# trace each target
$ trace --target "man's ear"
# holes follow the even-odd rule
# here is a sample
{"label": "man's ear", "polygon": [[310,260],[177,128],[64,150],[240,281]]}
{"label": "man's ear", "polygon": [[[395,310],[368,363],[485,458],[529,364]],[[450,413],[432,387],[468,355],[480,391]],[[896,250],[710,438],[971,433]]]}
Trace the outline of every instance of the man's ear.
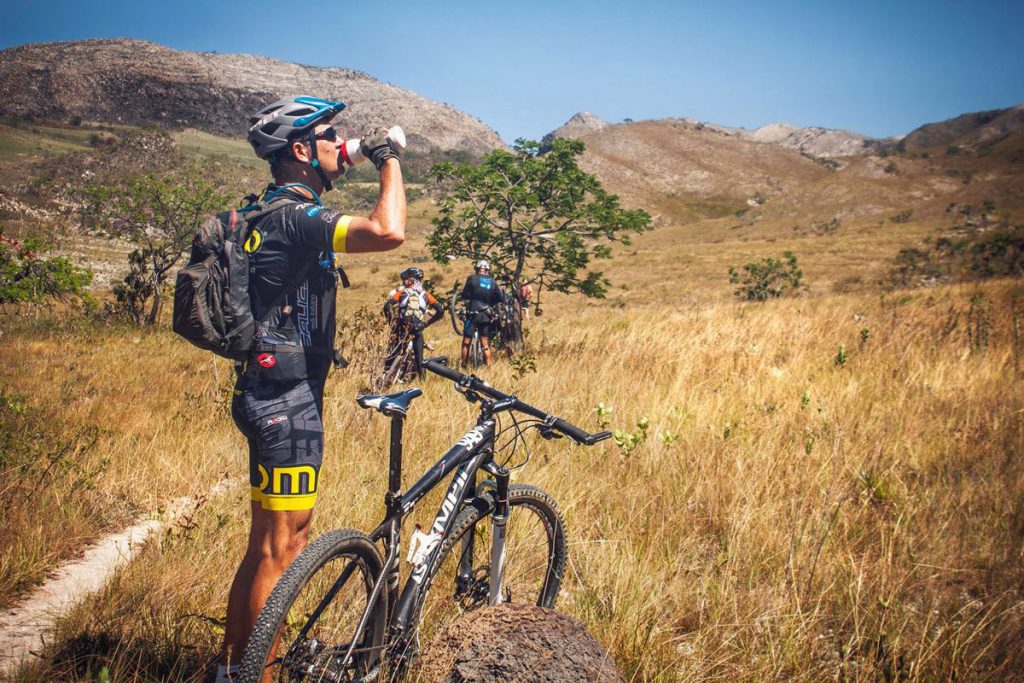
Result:
{"label": "man's ear", "polygon": [[301,141],[292,141],[290,147],[294,159],[307,164],[310,160],[310,151],[308,145]]}

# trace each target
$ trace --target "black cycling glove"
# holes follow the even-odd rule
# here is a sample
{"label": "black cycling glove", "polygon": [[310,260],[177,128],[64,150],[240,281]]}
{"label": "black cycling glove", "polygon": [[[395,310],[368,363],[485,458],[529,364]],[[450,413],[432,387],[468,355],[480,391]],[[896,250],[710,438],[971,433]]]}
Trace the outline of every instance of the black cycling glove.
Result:
{"label": "black cycling glove", "polygon": [[389,138],[387,129],[382,127],[376,129],[371,133],[364,137],[360,142],[360,152],[374,164],[378,171],[380,171],[388,159],[399,159],[400,155],[397,146],[393,145]]}

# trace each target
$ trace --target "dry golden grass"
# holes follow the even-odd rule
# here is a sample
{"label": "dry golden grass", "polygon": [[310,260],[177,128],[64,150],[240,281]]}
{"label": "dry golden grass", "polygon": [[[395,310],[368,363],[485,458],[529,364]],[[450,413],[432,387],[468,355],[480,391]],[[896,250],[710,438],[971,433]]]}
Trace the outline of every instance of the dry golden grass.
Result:
{"label": "dry golden grass", "polygon": [[[531,439],[532,461],[518,479],[549,490],[565,511],[573,559],[558,607],[583,620],[632,681],[795,680],[1014,680],[1024,668],[1024,467],[1021,462],[1024,289],[1010,281],[884,293],[876,287],[894,253],[951,227],[948,202],[978,204],[993,191],[1006,221],[1020,218],[1001,176],[986,184],[937,179],[927,160],[897,159],[899,174],[883,174],[867,160],[851,164],[845,177],[799,166],[817,181],[767,200],[762,219],[733,215],[690,222],[669,218],[606,265],[614,284],[607,300],[583,302],[544,293],[545,315],[528,323],[538,372],[518,379],[503,362],[485,373],[493,383],[589,429],[598,429],[597,404],[611,407],[610,426],[632,432],[643,416],[650,424],[646,441],[628,455],[608,441],[593,449]],[[244,477],[246,453],[228,413],[230,366],[186,345],[165,329],[149,332],[44,317],[6,318],[0,328],[3,441],[0,604],[7,604],[91,539],[180,495],[200,495],[225,476]],[[20,681],[92,681],[107,666],[112,681],[198,681],[218,646],[228,585],[245,543],[247,496],[244,486],[206,501],[188,522],[155,539],[108,587],[65,618],[44,663],[18,673]],[[364,372],[333,375],[325,404],[328,444],[314,533],[336,527],[372,528],[380,519],[386,478],[387,421],[358,410],[351,399],[369,383]],[[410,239],[400,251],[345,259],[355,286],[339,296],[342,317],[365,305],[375,311],[399,270],[415,261],[445,291],[466,275],[466,263],[441,268],[425,258],[432,204],[424,198],[410,208]],[[407,425],[406,482],[424,470],[474,420],[474,411],[442,380],[428,378]],[[752,305],[734,302],[725,270],[788,249],[796,251],[810,289],[797,298]],[[878,191],[876,213],[846,214],[839,229],[825,236],[802,230]],[[445,322],[427,332],[438,353],[457,354],[457,341]],[[898,226],[884,217],[913,204],[914,220]],[[985,160],[956,160],[983,175]],[[415,518],[423,522],[434,510],[435,496]],[[689,200],[679,215],[701,214]]]}
{"label": "dry golden grass", "polygon": [[[540,371],[516,381],[508,364],[486,372],[494,384],[593,430],[598,427],[595,405],[612,406],[611,426],[631,430],[642,415],[650,421],[648,440],[627,457],[609,441],[592,449],[533,441],[533,460],[519,478],[552,492],[567,515],[572,563],[559,606],[585,622],[632,680],[945,680],[1012,679],[1023,665],[1024,599],[1020,593],[1024,529],[1020,357],[1024,348],[1013,327],[1024,313],[1023,293],[1011,281],[892,294],[815,296],[755,305],[733,303],[626,311],[556,302],[530,333]],[[5,371],[4,386],[38,397],[59,369],[63,425],[107,425],[99,451],[112,458],[96,489],[145,509],[180,493],[202,491],[225,472],[244,473],[244,450],[225,409],[226,366],[181,345],[168,331],[142,335],[97,331],[50,335],[34,330],[30,340],[7,333],[18,372]],[[201,680],[201,666],[215,653],[228,583],[245,541],[245,487],[206,503],[189,524],[158,539],[104,591],[62,622],[62,638],[45,666],[22,672],[20,680],[92,680],[100,666],[109,666],[114,680]],[[316,533],[338,525],[369,529],[380,519],[386,474],[386,422],[353,406],[365,377],[342,373],[332,379],[325,407],[329,442]],[[473,412],[443,380],[430,379],[407,425],[407,480],[424,469],[471,423]],[[445,329],[438,351],[455,353],[455,340]],[[64,523],[38,509],[40,525]],[[846,361],[835,361],[842,343]]]}

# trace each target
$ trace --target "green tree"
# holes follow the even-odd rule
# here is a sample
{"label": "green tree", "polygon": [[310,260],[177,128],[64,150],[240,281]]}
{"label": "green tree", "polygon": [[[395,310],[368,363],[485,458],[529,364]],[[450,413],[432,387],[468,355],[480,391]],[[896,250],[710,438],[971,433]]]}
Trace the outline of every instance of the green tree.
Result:
{"label": "green tree", "polygon": [[506,277],[516,288],[524,281],[536,282],[538,294],[544,286],[563,293],[578,292],[589,297],[603,297],[609,284],[600,271],[588,270],[592,259],[610,258],[612,243],[630,244],[630,235],[651,229],[651,218],[644,210],[623,210],[617,197],[605,191],[595,176],[581,170],[577,162],[585,146],[578,140],[555,140],[543,156],[538,142],[518,140],[512,150],[494,150],[477,164],[443,162],[434,166],[428,175],[439,182],[445,195],[428,242],[435,260],[443,264],[457,257],[488,258],[496,275]]}
{"label": "green tree", "polygon": [[735,295],[742,300],[761,301],[782,296],[788,291],[797,291],[800,287],[803,274],[798,265],[796,255],[789,250],[782,254],[784,260],[768,257],[759,261],[746,264],[741,272],[731,265],[729,269],[729,282],[740,285],[735,291]]}
{"label": "green tree", "polygon": [[64,257],[45,258],[41,255],[52,249],[52,244],[34,236],[21,239],[7,237],[0,233],[0,304],[40,304],[52,299],[65,300],[71,297],[77,298],[88,306],[94,302],[84,289],[92,282],[92,271],[86,268],[77,267]]}
{"label": "green tree", "polygon": [[168,272],[178,265],[201,221],[206,217],[224,206],[227,197],[195,169],[187,168],[176,173],[160,174],[149,173],[126,177],[84,188],[86,222],[133,241],[137,248],[129,255],[130,273],[113,290],[126,313],[138,324],[154,325],[159,317]]}

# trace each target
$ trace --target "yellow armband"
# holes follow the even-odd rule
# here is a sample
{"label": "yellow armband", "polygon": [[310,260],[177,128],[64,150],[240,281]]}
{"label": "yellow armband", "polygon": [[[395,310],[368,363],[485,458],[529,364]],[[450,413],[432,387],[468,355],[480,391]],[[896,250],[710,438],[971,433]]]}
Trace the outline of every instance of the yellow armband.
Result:
{"label": "yellow armband", "polygon": [[348,228],[354,217],[343,214],[338,220],[335,227],[333,238],[333,251],[337,253],[346,253],[346,243]]}

